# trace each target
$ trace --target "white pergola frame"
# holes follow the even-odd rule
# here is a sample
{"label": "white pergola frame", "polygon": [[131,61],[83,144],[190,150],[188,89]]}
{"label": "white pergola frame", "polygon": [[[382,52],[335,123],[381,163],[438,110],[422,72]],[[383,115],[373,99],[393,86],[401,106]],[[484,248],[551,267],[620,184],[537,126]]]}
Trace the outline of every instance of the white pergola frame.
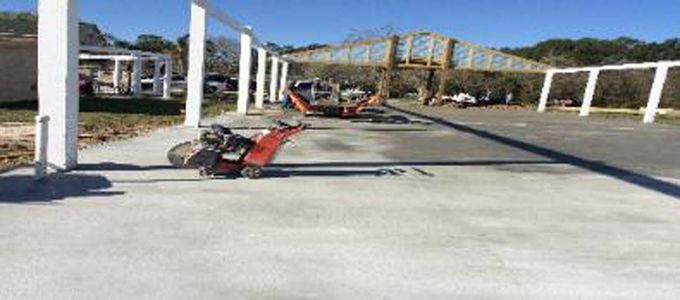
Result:
{"label": "white pergola frame", "polygon": [[629,64],[588,67],[557,69],[551,69],[547,71],[542,92],[537,111],[543,113],[546,109],[554,76],[556,74],[571,74],[584,72],[588,72],[589,76],[580,110],[579,116],[585,117],[589,116],[593,98],[597,85],[597,81],[601,71],[613,71],[651,69],[656,69],[654,80],[644,114],[643,123],[648,124],[654,123],[663,92],[663,90],[667,77],[669,68],[680,66],[680,61],[661,61],[659,62],[653,62]]}
{"label": "white pergola frame", "polygon": [[[79,99],[78,82],[78,70],[80,46],[79,41],[78,18],[79,0],[40,0],[38,4],[38,82],[39,116],[48,118],[50,123],[44,122],[42,126],[48,126],[45,141],[40,141],[43,150],[47,152],[43,164],[53,169],[63,171],[72,169],[77,166],[78,158],[77,152]],[[191,13],[190,29],[189,70],[187,78],[187,95],[185,115],[185,125],[195,127],[200,126],[205,68],[205,50],[207,29],[207,16],[211,17],[241,33],[241,58],[240,63],[238,113],[243,115],[248,113],[251,58],[252,48],[256,48],[261,56],[268,53],[272,58],[272,70],[277,70],[280,61],[283,65],[284,73],[280,76],[285,79],[288,62],[281,60],[279,55],[258,41],[251,27],[242,25],[206,0],[189,0]],[[257,89],[255,103],[258,108],[262,107],[263,103],[266,66],[266,59],[258,59]],[[271,101],[275,101],[279,91],[275,83],[270,86]],[[272,82],[279,82],[278,72],[272,72]],[[141,70],[141,59],[134,59],[136,69]],[[43,153],[36,153],[36,157],[43,157]],[[285,87],[286,83],[281,80],[281,86]],[[42,145],[46,140],[48,145]]]}
{"label": "white pergola frame", "polygon": [[[281,56],[261,43],[254,34],[253,28],[242,24],[216,7],[208,0],[191,0],[191,16],[189,50],[189,64],[187,80],[187,94],[185,126],[199,127],[201,117],[201,105],[203,97],[203,79],[205,74],[204,65],[207,19],[211,17],[223,24],[240,33],[241,44],[239,70],[239,86],[237,106],[237,114],[246,115],[249,109],[252,54],[252,49],[257,49],[258,56],[257,86],[255,96],[255,102],[256,108],[262,108],[264,103],[264,92],[265,86],[267,53],[271,57],[272,65],[271,82],[279,81],[277,69],[280,62],[285,70],[287,70],[288,62],[281,59]],[[270,87],[270,95],[279,95],[278,87],[273,83]],[[287,73],[281,74],[281,80],[286,80]],[[276,102],[276,97],[270,96],[270,102]]]}
{"label": "white pergola frame", "polygon": [[[126,61],[133,62],[133,81],[131,84],[133,94],[138,96],[141,92],[141,75],[142,63],[145,61],[154,61],[153,88],[153,95],[162,95],[164,99],[172,99],[171,91],[173,68],[172,59],[170,55],[157,53],[138,51],[118,48],[87,46],[80,46],[79,60],[95,60],[99,61],[104,60],[114,60],[113,85],[115,93],[119,93],[122,73],[121,63]],[[161,77],[161,69],[165,65],[165,73]]]}

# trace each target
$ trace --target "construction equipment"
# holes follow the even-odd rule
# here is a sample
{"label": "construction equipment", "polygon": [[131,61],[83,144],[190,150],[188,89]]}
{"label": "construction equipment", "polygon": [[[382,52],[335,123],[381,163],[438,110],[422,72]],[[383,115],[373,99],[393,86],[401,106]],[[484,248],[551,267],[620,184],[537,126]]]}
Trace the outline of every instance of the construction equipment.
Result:
{"label": "construction equipment", "polygon": [[273,160],[279,149],[288,142],[289,138],[305,130],[309,126],[305,124],[290,125],[280,121],[276,124],[249,138],[234,133],[228,128],[218,124],[212,125],[210,129],[203,131],[198,139],[178,144],[168,152],[168,159],[175,166],[179,168],[198,168],[201,176],[232,175],[240,175],[247,178],[254,179],[261,177],[263,167]]}
{"label": "construction equipment", "polygon": [[359,113],[365,110],[370,106],[380,105],[381,101],[381,97],[378,95],[374,95],[366,98],[353,104],[337,105],[312,104],[303,97],[294,89],[288,89],[286,93],[296,109],[306,115],[321,115],[327,117],[352,118],[357,117]]}

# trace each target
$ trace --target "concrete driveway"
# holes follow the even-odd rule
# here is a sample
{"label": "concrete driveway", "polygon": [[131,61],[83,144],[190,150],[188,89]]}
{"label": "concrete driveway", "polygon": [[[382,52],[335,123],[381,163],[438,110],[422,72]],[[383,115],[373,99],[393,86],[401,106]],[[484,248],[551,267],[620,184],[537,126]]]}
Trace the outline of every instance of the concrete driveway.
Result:
{"label": "concrete driveway", "polygon": [[[230,179],[201,179],[195,171],[170,169],[164,157],[169,146],[197,135],[194,129],[174,128],[126,141],[91,148],[82,152],[79,171],[55,175],[40,184],[31,181],[29,168],[0,175],[0,298],[207,299],[353,299],[550,298],[677,299],[680,295],[680,159],[677,155],[677,126],[639,127],[636,122],[598,120],[572,123],[573,116],[537,115],[523,112],[467,112],[443,114],[425,110],[412,125],[360,123],[343,120],[311,120],[314,127],[297,138],[297,145],[286,148],[262,180]],[[224,121],[240,128],[268,124],[267,118],[226,116]],[[598,141],[608,141],[616,147],[594,146]],[[645,153],[656,157],[644,161]],[[647,142],[661,143],[647,148]]]}

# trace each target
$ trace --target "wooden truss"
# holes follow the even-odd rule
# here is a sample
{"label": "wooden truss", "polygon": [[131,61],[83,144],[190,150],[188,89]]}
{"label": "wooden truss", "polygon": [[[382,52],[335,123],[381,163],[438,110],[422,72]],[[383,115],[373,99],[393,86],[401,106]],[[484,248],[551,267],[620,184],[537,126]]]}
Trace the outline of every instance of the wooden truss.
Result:
{"label": "wooden truss", "polygon": [[[495,72],[513,72],[544,73],[551,69],[551,66],[456,39],[425,31],[418,31],[401,35],[361,41],[349,44],[330,46],[304,51],[290,53],[283,56],[292,62],[308,64],[346,65],[381,67],[385,72],[381,84],[381,92],[385,97],[389,97],[389,84],[391,71],[395,69],[423,69],[432,71],[441,70],[442,74],[441,78],[445,78],[447,73],[453,69]],[[441,80],[437,97],[441,103],[445,87],[445,80]]]}
{"label": "wooden truss", "polygon": [[327,64],[387,67],[391,65],[398,68],[444,69],[449,68],[484,71],[524,72],[545,73],[551,66],[527,59],[486,48],[467,42],[447,37],[432,32],[420,31],[408,33],[402,35],[362,41],[350,44],[331,46],[306,51],[290,53],[284,56],[295,62],[314,64]]}

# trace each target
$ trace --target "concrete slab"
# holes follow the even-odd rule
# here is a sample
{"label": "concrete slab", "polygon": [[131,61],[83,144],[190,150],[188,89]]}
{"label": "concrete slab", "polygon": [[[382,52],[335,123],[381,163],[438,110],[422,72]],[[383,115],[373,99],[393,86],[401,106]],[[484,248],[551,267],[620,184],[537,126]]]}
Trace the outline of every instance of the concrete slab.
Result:
{"label": "concrete slab", "polygon": [[[680,294],[680,215],[678,157],[634,160],[648,151],[663,155],[677,143],[675,128],[574,123],[521,113],[466,113],[433,117],[430,124],[399,125],[356,123],[344,120],[311,120],[314,129],[300,135],[295,146],[287,147],[262,180],[199,178],[195,171],[170,169],[164,157],[169,146],[197,135],[193,129],[174,128],[126,141],[91,148],[81,153],[82,168],[72,173],[55,175],[40,184],[31,181],[28,168],[0,175],[0,298],[168,298],[172,299],[277,298],[537,298],[640,298],[677,299]],[[241,128],[265,125],[267,118],[226,116],[224,121]],[[635,129],[613,131],[603,126],[630,126]],[[586,135],[571,125],[591,129]],[[655,147],[642,147],[652,140],[660,144]],[[426,111],[423,120],[436,112]]]}

